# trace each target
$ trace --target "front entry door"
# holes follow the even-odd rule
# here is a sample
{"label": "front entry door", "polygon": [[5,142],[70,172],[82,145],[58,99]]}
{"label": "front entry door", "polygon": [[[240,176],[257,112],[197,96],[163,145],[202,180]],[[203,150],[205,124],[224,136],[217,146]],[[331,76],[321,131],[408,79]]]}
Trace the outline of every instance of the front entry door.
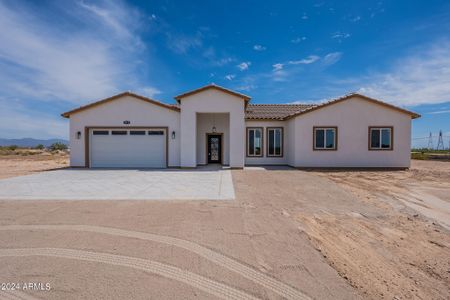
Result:
{"label": "front entry door", "polygon": [[222,148],[221,150],[222,144],[222,136],[220,135],[208,135],[207,138],[208,161],[208,163],[222,163]]}

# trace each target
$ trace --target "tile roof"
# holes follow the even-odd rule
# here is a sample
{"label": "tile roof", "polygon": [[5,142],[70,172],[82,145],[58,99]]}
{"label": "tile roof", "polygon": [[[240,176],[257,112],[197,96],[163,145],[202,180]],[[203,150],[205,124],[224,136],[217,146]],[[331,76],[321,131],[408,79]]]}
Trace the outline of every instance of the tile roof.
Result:
{"label": "tile roof", "polygon": [[[420,117],[420,115],[411,111],[357,93],[352,93],[333,99],[329,101],[315,104],[250,104],[246,98],[246,105],[245,118],[248,120],[286,120],[300,115],[306,113],[355,97],[392,109],[408,114],[414,119]],[[169,109],[176,111],[180,111],[180,107],[179,103],[173,104],[168,104],[155,100],[127,91],[102,100],[85,105],[62,114],[63,117],[69,118],[71,114],[76,113],[119,98],[123,96],[131,96],[144,101]],[[210,85],[200,89],[213,88],[217,88],[222,90],[223,88],[214,85]],[[238,95],[245,96],[245,95],[235,93]],[[197,90],[192,92],[198,92]]]}
{"label": "tile roof", "polygon": [[311,108],[317,106],[316,104],[248,104],[246,109],[245,118],[248,119],[259,119],[282,120],[289,116]]}

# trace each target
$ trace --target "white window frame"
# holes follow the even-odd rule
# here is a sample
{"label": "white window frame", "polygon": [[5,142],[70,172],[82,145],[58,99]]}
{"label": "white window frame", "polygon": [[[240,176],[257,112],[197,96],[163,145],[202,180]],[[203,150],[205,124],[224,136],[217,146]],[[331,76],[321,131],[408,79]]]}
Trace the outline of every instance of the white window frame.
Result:
{"label": "white window frame", "polygon": [[[284,140],[283,131],[284,133],[283,127],[267,127],[267,135],[266,133],[267,141],[267,157],[283,157],[283,146]],[[269,139],[270,135],[269,133],[270,131],[274,131],[273,138],[272,142],[274,143],[274,147],[273,148],[275,153],[275,145],[276,136],[275,132],[278,131],[280,132],[280,152],[279,154],[273,153],[272,155],[270,152],[270,143],[271,141]]]}
{"label": "white window frame", "polygon": [[[336,126],[315,126],[313,129],[313,150],[329,150],[333,151],[337,150],[337,141],[338,127]],[[323,147],[317,147],[316,142],[316,135],[318,130],[323,130],[324,132],[324,142]],[[326,147],[327,143],[327,136],[326,134],[327,130],[333,130],[334,133],[333,137],[333,143],[334,147],[332,148],[328,148]]]}
{"label": "white window frame", "polygon": [[[393,150],[393,126],[370,126],[369,129],[369,150],[373,150],[378,151],[378,150],[385,151]],[[390,138],[389,143],[389,147],[387,148],[383,148],[382,145],[382,131],[384,130],[389,130],[389,134]],[[379,147],[372,147],[372,132],[375,130],[379,131]]]}
{"label": "white window frame", "polygon": [[[247,130],[246,143],[246,153],[247,157],[263,157],[264,147],[264,136],[263,138],[264,132],[264,128],[262,127],[247,127],[246,130]],[[261,139],[260,148],[260,154],[256,154],[256,148],[255,143],[256,131],[260,131],[260,141]],[[250,131],[254,131],[254,136],[253,134],[254,139],[253,144],[253,153],[255,154],[250,154]]]}

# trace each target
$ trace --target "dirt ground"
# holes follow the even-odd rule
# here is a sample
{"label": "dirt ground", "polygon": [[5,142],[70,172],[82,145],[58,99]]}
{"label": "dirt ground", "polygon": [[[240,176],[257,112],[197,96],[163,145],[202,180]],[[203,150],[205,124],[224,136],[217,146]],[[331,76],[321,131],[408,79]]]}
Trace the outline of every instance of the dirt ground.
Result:
{"label": "dirt ground", "polygon": [[116,201],[4,201],[0,202],[0,282],[31,282],[50,283],[50,291],[24,291],[26,295],[41,299],[197,299],[225,298],[230,299],[248,299],[253,297],[265,299],[415,299],[450,299],[450,232],[446,227],[450,189],[450,163],[414,161],[411,170],[367,172],[361,171],[308,172],[291,169],[270,170],[258,169],[232,171],[236,194],[236,201],[174,201],[170,202]]}
{"label": "dirt ground", "polygon": [[328,209],[314,214],[299,213],[298,217],[317,249],[321,251],[335,269],[365,296],[370,298],[429,299],[450,299],[450,163],[435,161],[413,161],[410,170],[400,171],[355,172],[347,171],[313,172],[315,175],[329,179],[336,183],[356,196],[360,204],[366,206],[367,212],[358,211],[343,213]]}
{"label": "dirt ground", "polygon": [[67,154],[61,153],[57,154],[53,154],[46,152],[41,153],[43,154],[25,155],[0,155],[0,179],[18,176],[31,174],[37,172],[48,170],[61,168],[69,166],[69,158]]}

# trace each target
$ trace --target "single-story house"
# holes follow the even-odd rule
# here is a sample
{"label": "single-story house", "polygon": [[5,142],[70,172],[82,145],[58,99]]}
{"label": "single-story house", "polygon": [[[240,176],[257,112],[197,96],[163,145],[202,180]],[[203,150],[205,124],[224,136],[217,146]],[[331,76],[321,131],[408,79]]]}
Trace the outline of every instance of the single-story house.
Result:
{"label": "single-story house", "polygon": [[415,113],[363,95],[354,93],[324,103],[314,104],[251,104],[249,96],[212,84],[175,96],[177,104],[167,104],[130,92],[125,92],[66,112],[61,115],[70,119],[70,163],[72,167],[111,167],[156,168],[174,167],[191,168],[211,163],[223,164],[235,168],[241,168],[247,165],[287,165],[295,167],[383,167],[406,168],[410,166],[411,120],[421,116]]}

